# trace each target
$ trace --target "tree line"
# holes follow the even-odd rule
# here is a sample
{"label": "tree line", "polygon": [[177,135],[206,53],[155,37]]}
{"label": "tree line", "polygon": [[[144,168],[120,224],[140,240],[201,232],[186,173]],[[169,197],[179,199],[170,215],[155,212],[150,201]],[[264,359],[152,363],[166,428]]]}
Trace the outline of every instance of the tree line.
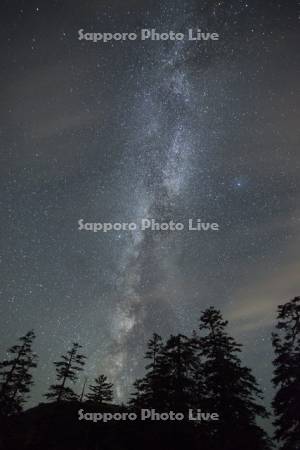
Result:
{"label": "tree line", "polygon": [[[172,335],[165,341],[155,332],[147,344],[145,375],[134,382],[132,395],[128,403],[130,409],[152,408],[160,412],[169,411],[182,412],[192,409],[218,413],[221,418],[218,422],[195,424],[202,443],[211,443],[209,448],[270,450],[272,446],[270,438],[257,421],[258,418],[267,418],[271,415],[262,404],[262,392],[251,370],[243,364],[240,357],[241,347],[227,331],[228,322],[224,320],[220,311],[211,306],[200,314],[199,327],[188,336],[182,334]],[[274,369],[272,381],[275,388],[275,393],[272,404],[275,430],[274,438],[279,444],[281,450],[300,450],[300,296],[295,298],[278,307],[275,330],[272,334],[272,343],[274,351]],[[29,331],[26,335],[20,338],[18,343],[7,350],[6,359],[0,362],[0,416],[5,417],[13,416],[21,413],[28,398],[33,382],[32,370],[37,367],[38,358],[32,348],[35,337],[34,331]],[[82,346],[75,341],[71,347],[59,360],[54,362],[56,373],[56,381],[49,388],[45,396],[48,400],[56,403],[72,401],[89,401],[99,405],[113,401],[113,386],[104,374],[99,374],[85,392],[86,380],[80,395],[76,394],[73,387],[84,368],[86,358],[81,352]]]}

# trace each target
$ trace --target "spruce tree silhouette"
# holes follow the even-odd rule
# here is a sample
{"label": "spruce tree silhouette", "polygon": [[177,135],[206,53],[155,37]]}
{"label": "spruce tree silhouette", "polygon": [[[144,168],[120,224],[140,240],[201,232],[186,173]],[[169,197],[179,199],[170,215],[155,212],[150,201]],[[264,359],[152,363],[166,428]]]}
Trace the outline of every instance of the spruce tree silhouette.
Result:
{"label": "spruce tree silhouette", "polygon": [[182,334],[179,334],[175,336],[170,336],[163,350],[166,367],[168,368],[168,397],[167,402],[170,409],[183,412],[192,406],[193,393],[194,383],[193,376],[196,365],[194,349],[190,339]]}
{"label": "spruce tree silhouette", "polygon": [[148,344],[148,349],[144,357],[151,362],[145,366],[147,371],[144,378],[138,380],[133,384],[136,390],[133,398],[130,403],[139,408],[143,407],[154,408],[161,411],[172,410],[182,412],[190,407],[192,403],[193,393],[193,375],[196,364],[193,344],[191,340],[182,334],[170,337],[164,345],[160,336],[154,333]]}
{"label": "spruce tree silhouette", "polygon": [[28,398],[28,394],[33,383],[31,369],[37,367],[37,355],[32,352],[32,345],[35,338],[35,334],[32,330],[19,339],[20,343],[11,347],[7,352],[9,356],[8,358],[0,363],[0,415],[6,416],[21,412],[24,404]]}
{"label": "spruce tree silhouette", "polygon": [[264,418],[268,417],[267,410],[258,402],[262,398],[261,392],[250,369],[242,365],[238,355],[241,350],[241,345],[236,343],[234,339],[226,333],[226,329],[228,321],[224,321],[219,310],[212,307],[204,311],[201,316],[199,328],[201,333],[199,339],[199,345],[203,359],[203,367],[207,399],[206,406],[212,412],[217,412],[221,419],[213,424],[215,428],[212,433],[212,449],[225,450],[266,450],[272,447],[266,432],[256,424],[257,415]]}
{"label": "spruce tree silhouette", "polygon": [[300,446],[300,297],[295,297],[294,299],[278,307],[278,314],[276,327],[277,331],[272,334],[272,342],[276,357],[273,362],[274,366],[274,373],[273,384],[277,390],[273,402],[273,407],[276,418],[274,424],[276,427],[275,438],[279,442],[281,450],[299,450]]}
{"label": "spruce tree silhouette", "polygon": [[167,388],[166,384],[167,376],[167,370],[164,358],[163,357],[163,344],[162,339],[158,334],[154,333],[148,342],[145,357],[150,362],[146,366],[146,375],[141,379],[136,380],[134,384],[135,391],[132,398],[129,403],[137,409],[144,408],[154,408],[158,410],[162,410],[165,409],[166,403],[166,396]]}
{"label": "spruce tree silhouette", "polygon": [[78,372],[82,371],[84,366],[86,357],[82,354],[78,353],[82,347],[80,344],[75,342],[70,350],[68,350],[66,354],[61,356],[61,360],[54,363],[56,370],[56,375],[58,383],[50,386],[49,391],[45,396],[47,399],[56,401],[58,403],[63,400],[64,401],[78,400],[78,395],[74,392],[72,388],[66,385],[67,381],[71,381],[73,384],[77,381],[79,374]]}
{"label": "spruce tree silhouette", "polygon": [[199,342],[199,337],[196,331],[194,330],[190,339],[190,347],[193,352],[193,363],[191,368],[193,384],[192,389],[191,407],[195,408],[199,408],[200,405],[203,410],[209,410],[206,408],[207,398],[207,393],[204,374],[203,359]]}
{"label": "spruce tree silhouette", "polygon": [[87,400],[89,400],[95,403],[101,404],[104,402],[111,402],[113,398],[113,384],[108,382],[106,376],[104,375],[99,375],[94,381],[95,384],[89,386],[90,391],[86,396]]}
{"label": "spruce tree silhouette", "polygon": [[[145,357],[150,363],[146,365],[146,374],[144,378],[137,380],[134,384],[135,392],[130,404],[137,409],[146,408],[162,412],[173,412],[183,413],[185,419],[181,422],[168,422],[144,423],[139,426],[145,430],[145,436],[153,437],[154,441],[149,447],[163,448],[168,447],[175,449],[181,449],[186,445],[190,450],[200,448],[204,450],[210,449],[209,433],[206,424],[200,426],[196,423],[188,421],[188,409],[194,405],[199,397],[195,395],[200,373],[198,351],[198,343],[195,339],[195,334],[191,339],[181,334],[172,337],[172,334],[164,345],[161,338],[155,333],[149,341]],[[160,437],[156,442],[154,436]]]}

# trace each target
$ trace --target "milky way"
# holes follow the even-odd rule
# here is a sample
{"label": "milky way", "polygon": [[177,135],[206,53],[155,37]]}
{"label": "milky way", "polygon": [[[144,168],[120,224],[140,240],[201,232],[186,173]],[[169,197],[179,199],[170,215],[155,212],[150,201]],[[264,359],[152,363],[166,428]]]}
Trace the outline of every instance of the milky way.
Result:
{"label": "milky way", "polygon": [[[143,373],[145,343],[154,331],[166,337],[171,333],[189,333],[195,328],[201,311],[211,305],[218,307],[230,322],[230,331],[244,346],[244,360],[253,368],[269,402],[272,352],[269,339],[278,303],[299,294],[299,185],[297,174],[299,167],[299,129],[296,125],[298,69],[297,35],[298,15],[293,6],[282,2],[208,1],[137,2],[131,1],[95,2],[73,6],[72,2],[3,2],[2,27],[5,33],[3,57],[5,61],[1,123],[2,151],[1,204],[4,208],[2,241],[1,352],[14,343],[17,337],[32,327],[37,332],[36,349],[40,356],[31,403],[39,402],[54,376],[53,362],[75,339],[80,342],[87,357],[86,374],[90,379],[103,372],[114,381],[116,399],[127,400],[134,380]],[[77,40],[80,28],[97,32],[138,32],[142,28],[154,28],[161,32],[186,32],[190,28],[219,33],[219,41],[128,42],[96,43]],[[81,218],[88,222],[138,222],[143,218],[154,218],[160,222],[169,221],[186,222],[190,218],[219,223],[219,233],[147,231],[78,232],[78,222]]]}
{"label": "milky way", "polygon": [[[144,91],[133,116],[134,120],[142,120],[138,133],[131,138],[129,144],[139,155],[139,160],[142,164],[141,173],[134,192],[137,198],[132,207],[132,220],[137,224],[143,219],[154,219],[160,222],[171,220],[174,216],[177,197],[184,191],[190,170],[190,155],[194,149],[191,137],[193,130],[189,129],[189,115],[194,106],[192,105],[190,88],[184,68],[175,67],[179,61],[184,64],[185,45],[175,45],[159,70],[150,69],[146,76],[154,80],[150,90]],[[166,233],[158,233],[153,237],[147,236],[147,231],[134,231],[121,259],[121,275],[118,281],[118,289],[120,300],[113,315],[112,326],[113,349],[105,365],[117,384],[127,366],[131,368],[131,373],[134,373],[134,367],[138,360],[127,352],[129,348],[131,353],[133,345],[134,351],[138,342],[144,343],[147,337],[146,328],[151,332],[150,324],[155,328],[155,322],[150,318],[153,311],[153,295],[156,302],[164,303],[166,300],[162,294],[154,293],[159,287],[160,279],[172,275],[173,269],[168,262],[169,252],[165,252],[165,246],[170,246],[170,236],[162,236]],[[171,113],[175,119],[171,125],[165,118]],[[172,305],[166,305],[168,317],[172,311]],[[132,383],[132,379],[125,379],[125,388]],[[150,121],[145,120],[145,113],[149,114],[150,109]],[[149,278],[149,268],[151,272],[151,282]],[[139,355],[141,346],[137,345]]]}

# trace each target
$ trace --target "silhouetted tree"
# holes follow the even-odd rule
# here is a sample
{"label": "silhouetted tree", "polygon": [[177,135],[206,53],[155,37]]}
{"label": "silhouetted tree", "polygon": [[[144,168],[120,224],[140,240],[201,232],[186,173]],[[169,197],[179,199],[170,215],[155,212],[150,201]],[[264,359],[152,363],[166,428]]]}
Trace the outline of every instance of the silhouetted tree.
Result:
{"label": "silhouetted tree", "polygon": [[165,367],[163,356],[163,344],[162,339],[158,334],[154,333],[148,342],[147,347],[148,348],[145,355],[145,359],[149,360],[149,364],[146,365],[146,375],[141,379],[136,380],[134,384],[135,391],[130,402],[131,405],[137,408],[141,408],[152,407],[158,409],[164,405],[166,389],[166,375],[167,371]]}
{"label": "silhouetted tree", "polygon": [[[146,367],[146,374],[143,378],[136,381],[134,385],[135,389],[134,397],[130,403],[136,408],[153,408],[157,411],[175,411],[188,415],[188,409],[194,405],[199,397],[197,391],[200,371],[199,367],[198,342],[193,335],[191,339],[181,334],[171,336],[164,345],[161,338],[155,333],[148,343],[148,348],[145,357],[149,362]],[[209,433],[206,425],[200,425],[186,420],[178,426],[174,423],[158,423],[153,425],[152,431],[154,435],[159,435],[162,441],[168,442],[172,440],[174,448],[182,448],[186,446],[191,449],[200,448],[204,450],[210,449]]]}
{"label": "silhouetted tree", "polygon": [[149,369],[155,370],[158,365],[159,358],[161,354],[163,348],[163,344],[162,339],[157,333],[153,333],[152,338],[149,340],[148,345],[148,350],[147,350],[145,355],[145,359],[147,359],[151,362],[145,367]]}
{"label": "silhouetted tree", "polygon": [[276,417],[275,424],[276,428],[275,437],[280,444],[280,450],[295,450],[300,448],[300,297],[295,297],[294,299],[278,307],[278,319],[276,327],[277,331],[272,336],[272,341],[276,357],[273,362],[275,368],[273,381],[274,385],[277,389],[273,402],[274,413]]}
{"label": "silhouetted tree", "polygon": [[113,384],[108,382],[106,376],[104,375],[100,375],[94,380],[95,384],[89,386],[90,392],[86,396],[87,399],[96,403],[102,404],[104,402],[111,402],[113,398]]}
{"label": "silhouetted tree", "polygon": [[190,339],[182,334],[179,334],[175,336],[170,336],[164,348],[163,353],[166,366],[168,370],[168,404],[170,408],[179,411],[183,411],[192,406],[193,393],[194,387],[194,370],[196,366],[194,347]]}
{"label": "silhouetted tree", "polygon": [[73,384],[77,381],[80,371],[82,371],[85,363],[85,355],[78,353],[82,347],[81,345],[75,342],[70,350],[68,350],[66,354],[61,356],[61,360],[54,363],[56,370],[56,376],[58,383],[50,386],[49,391],[45,396],[49,399],[53,399],[54,401],[59,402],[62,400],[67,401],[79,399],[73,390],[73,389],[66,385],[67,381],[71,381]]}
{"label": "silhouetted tree", "polygon": [[171,336],[164,346],[161,337],[154,333],[148,344],[148,349],[145,356],[150,362],[146,367],[146,373],[145,377],[136,381],[134,385],[136,391],[131,402],[135,407],[150,407],[159,410],[169,410],[167,409],[182,410],[188,408],[191,402],[193,383],[193,368],[195,365],[194,350],[190,339],[183,335]]}
{"label": "silhouetted tree", "polygon": [[10,415],[22,411],[22,408],[28,397],[28,394],[33,383],[31,369],[37,367],[37,355],[33,353],[32,346],[35,336],[34,331],[30,331],[19,339],[20,343],[11,347],[7,352],[8,358],[0,363],[0,412],[4,415]]}
{"label": "silhouetted tree", "polygon": [[205,383],[204,368],[202,363],[203,359],[199,342],[199,337],[194,329],[190,341],[190,345],[193,350],[194,355],[193,359],[192,372],[193,385],[192,394],[192,406],[198,409],[200,404],[203,409],[205,409],[205,403],[207,396],[207,392]]}
{"label": "silhouetted tree", "polygon": [[219,421],[214,422],[214,429],[212,433],[212,448],[227,450],[254,450],[263,450],[271,448],[268,436],[256,422],[257,415],[264,418],[268,417],[266,410],[258,401],[262,398],[260,389],[250,369],[242,365],[238,355],[241,350],[241,345],[236,343],[234,339],[226,333],[227,321],[223,320],[220,311],[212,307],[202,313],[199,326],[201,333],[199,340],[203,361],[203,371],[205,379],[206,399],[205,406],[209,411],[218,413],[220,417]]}

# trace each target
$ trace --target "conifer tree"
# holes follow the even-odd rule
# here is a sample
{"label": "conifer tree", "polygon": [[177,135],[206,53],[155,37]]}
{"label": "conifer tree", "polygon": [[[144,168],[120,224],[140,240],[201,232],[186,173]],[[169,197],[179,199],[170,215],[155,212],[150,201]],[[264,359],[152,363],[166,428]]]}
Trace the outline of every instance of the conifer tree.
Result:
{"label": "conifer tree", "polygon": [[201,349],[207,399],[205,406],[211,412],[217,412],[221,419],[215,422],[212,432],[212,443],[217,449],[228,450],[265,450],[270,448],[270,441],[263,429],[257,425],[256,420],[258,416],[265,418],[268,416],[267,411],[259,402],[262,397],[261,392],[250,369],[242,365],[238,354],[241,350],[241,345],[236,343],[234,339],[226,333],[227,321],[223,320],[220,311],[212,307],[202,313],[200,320],[200,330],[199,345]]}
{"label": "conifer tree", "polygon": [[187,337],[181,334],[175,336],[171,335],[164,348],[163,353],[166,366],[168,370],[168,404],[170,408],[182,412],[192,406],[192,403],[194,387],[194,371],[196,367],[196,362],[194,348],[191,340]]}
{"label": "conifer tree", "polygon": [[205,410],[205,405],[207,396],[207,392],[205,383],[204,368],[202,364],[203,360],[199,343],[199,337],[194,329],[190,341],[190,347],[193,352],[193,363],[191,367],[191,377],[193,381],[192,386],[192,390],[191,407],[199,408],[199,405],[201,405],[202,409]]}
{"label": "conifer tree", "polygon": [[146,353],[145,358],[150,361],[146,366],[146,373],[145,377],[136,381],[134,385],[136,390],[133,398],[131,402],[135,407],[152,408],[163,411],[170,409],[178,410],[188,408],[190,404],[192,396],[193,380],[193,370],[195,366],[194,352],[191,342],[187,337],[182,335],[171,336],[164,346],[161,337],[156,334],[154,334],[148,343],[148,349]]}
{"label": "conifer tree", "polygon": [[94,381],[95,384],[89,386],[90,391],[86,396],[87,399],[91,401],[96,403],[101,404],[104,402],[111,402],[113,398],[113,384],[108,382],[106,376],[104,375],[99,375]]}
{"label": "conifer tree", "polygon": [[277,390],[273,402],[273,407],[276,419],[274,423],[276,427],[275,437],[279,444],[281,450],[295,450],[300,448],[300,297],[295,297],[294,299],[278,307],[278,313],[276,331],[272,336],[273,347],[275,352],[274,367],[274,376],[273,381],[274,385]]}
{"label": "conifer tree", "polygon": [[165,403],[167,370],[163,356],[163,344],[162,339],[158,334],[154,333],[148,342],[145,357],[149,362],[146,366],[146,374],[142,379],[138,379],[134,384],[135,391],[130,402],[131,405],[137,408],[143,408],[152,407],[158,410],[163,408]]}
{"label": "conifer tree", "polygon": [[56,368],[56,372],[57,384],[51,385],[47,394],[45,394],[46,398],[57,402],[64,401],[78,400],[78,396],[75,393],[72,388],[65,385],[69,381],[75,383],[79,376],[79,372],[83,370],[83,367],[85,363],[85,355],[78,353],[82,347],[80,344],[75,342],[70,350],[68,350],[66,354],[61,356],[61,360],[54,362]]}
{"label": "conifer tree", "polygon": [[32,352],[32,345],[35,338],[35,334],[32,330],[19,339],[20,343],[11,347],[7,352],[8,358],[0,363],[0,413],[3,415],[10,415],[22,411],[23,405],[26,401],[28,397],[28,394],[33,383],[31,370],[37,366],[37,355]]}

